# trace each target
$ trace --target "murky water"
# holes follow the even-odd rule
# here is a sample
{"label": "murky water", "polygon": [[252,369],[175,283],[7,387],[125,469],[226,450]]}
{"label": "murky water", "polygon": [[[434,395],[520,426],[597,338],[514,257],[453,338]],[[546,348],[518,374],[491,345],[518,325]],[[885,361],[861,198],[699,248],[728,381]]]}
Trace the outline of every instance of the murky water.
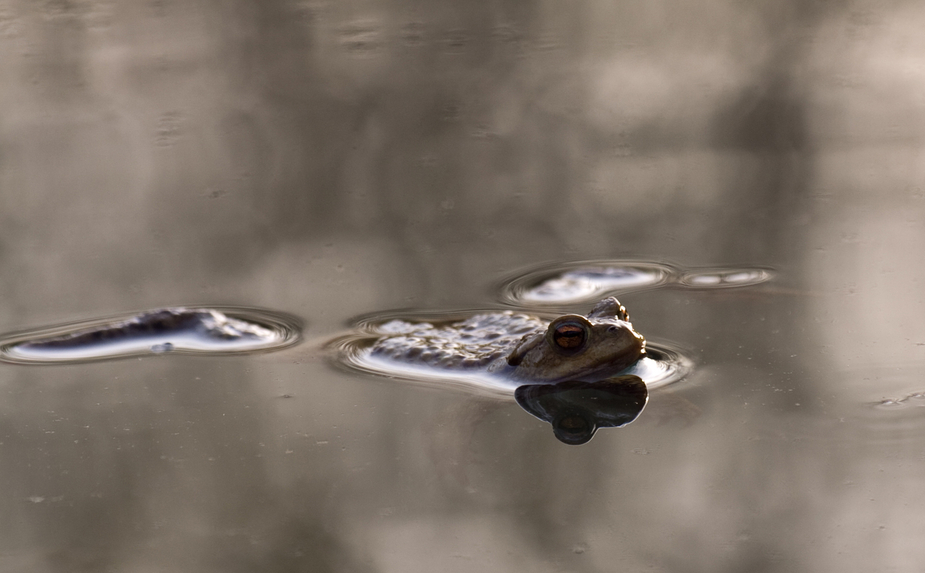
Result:
{"label": "murky water", "polygon": [[[209,309],[270,331],[275,321],[233,314],[231,308],[271,309],[304,324],[301,343],[267,352],[191,355],[178,350],[178,336],[142,341],[120,360],[69,360],[55,365],[0,362],[0,571],[614,571],[892,571],[919,571],[925,561],[920,495],[925,465],[925,297],[925,196],[922,163],[925,7],[910,2],[510,3],[354,3],[290,0],[244,3],[74,1],[0,3],[0,332],[68,345],[86,335],[107,338],[143,309]],[[330,358],[330,342],[348,335],[363,338],[386,316],[444,318],[476,310],[525,312],[539,316],[586,312],[594,300],[616,292],[662,364],[684,365],[684,376],[659,386],[626,378],[610,386],[521,390],[372,370],[359,352],[352,368]]]}

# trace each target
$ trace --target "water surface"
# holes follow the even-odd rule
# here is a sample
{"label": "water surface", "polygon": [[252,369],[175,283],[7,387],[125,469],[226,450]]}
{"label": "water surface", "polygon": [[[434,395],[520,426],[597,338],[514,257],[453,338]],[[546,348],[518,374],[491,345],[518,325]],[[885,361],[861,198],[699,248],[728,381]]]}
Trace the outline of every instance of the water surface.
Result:
{"label": "water surface", "polygon": [[[46,366],[0,365],[0,567],[10,572],[135,571],[554,571],[769,572],[919,571],[925,561],[922,486],[925,419],[914,395],[925,391],[925,262],[925,192],[923,186],[925,7],[915,2],[650,2],[350,3],[290,0],[245,2],[0,2],[0,332],[15,332],[186,301],[273,309],[305,319],[304,343],[273,352],[194,356],[177,352]],[[557,280],[589,261],[658,264],[628,275],[605,264],[595,275],[629,307],[634,326],[658,347],[667,340],[695,365],[683,380],[652,390],[638,419],[575,448],[554,439],[548,423],[526,413],[507,392],[500,399],[466,383],[459,392],[331,366],[320,347],[354,327],[353,318],[404,308],[446,311],[495,307],[581,311],[590,289],[581,275],[568,301],[525,301],[497,286],[535,270],[554,270],[526,288]]]}

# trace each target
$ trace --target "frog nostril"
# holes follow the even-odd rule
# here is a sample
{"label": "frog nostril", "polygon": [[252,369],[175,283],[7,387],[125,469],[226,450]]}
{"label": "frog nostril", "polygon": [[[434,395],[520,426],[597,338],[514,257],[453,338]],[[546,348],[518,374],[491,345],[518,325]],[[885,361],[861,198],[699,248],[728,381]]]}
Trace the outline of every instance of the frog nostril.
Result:
{"label": "frog nostril", "polygon": [[607,330],[610,333],[614,333],[618,332],[619,328],[618,326],[612,325],[608,327]]}

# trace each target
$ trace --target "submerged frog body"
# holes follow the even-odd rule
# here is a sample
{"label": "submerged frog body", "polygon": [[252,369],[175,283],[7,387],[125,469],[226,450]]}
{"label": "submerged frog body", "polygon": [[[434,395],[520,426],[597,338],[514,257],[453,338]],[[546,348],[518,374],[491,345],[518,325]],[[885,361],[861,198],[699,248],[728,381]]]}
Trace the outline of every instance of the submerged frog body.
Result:
{"label": "submerged frog body", "polygon": [[210,309],[167,308],[144,312],[128,318],[48,338],[42,338],[24,343],[21,347],[34,349],[77,348],[98,344],[121,343],[161,336],[189,334],[198,335],[206,339],[225,341],[265,338],[272,336],[272,332],[258,325],[229,317],[219,311]]}
{"label": "submerged frog body", "polygon": [[461,321],[438,324],[409,322],[396,320],[383,324],[379,330],[385,334],[374,342],[371,351],[372,356],[424,367],[449,371],[480,372],[520,383],[553,383],[569,380],[593,381],[608,378],[633,365],[645,355],[645,339],[634,330],[624,307],[613,296],[598,302],[587,316],[568,314],[549,321],[521,313],[505,312],[479,314]]}
{"label": "submerged frog body", "polygon": [[218,355],[269,351],[293,345],[300,340],[300,323],[295,317],[262,310],[229,307],[225,309],[172,307],[19,332],[0,336],[0,361],[27,364],[68,363],[167,353]]}

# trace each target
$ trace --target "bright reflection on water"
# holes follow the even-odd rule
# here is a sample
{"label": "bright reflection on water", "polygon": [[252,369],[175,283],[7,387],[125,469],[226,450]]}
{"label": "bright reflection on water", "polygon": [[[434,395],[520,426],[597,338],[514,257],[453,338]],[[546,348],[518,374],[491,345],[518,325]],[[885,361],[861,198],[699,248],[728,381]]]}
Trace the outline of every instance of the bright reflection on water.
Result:
{"label": "bright reflection on water", "polygon": [[876,407],[887,411],[910,408],[920,408],[925,407],[925,393],[921,392],[916,392],[900,398],[886,398],[876,403]]}
{"label": "bright reflection on water", "polygon": [[678,282],[686,286],[705,288],[732,288],[756,285],[772,279],[772,271],[765,269],[732,269],[718,269],[691,271],[684,272],[678,278]]}

